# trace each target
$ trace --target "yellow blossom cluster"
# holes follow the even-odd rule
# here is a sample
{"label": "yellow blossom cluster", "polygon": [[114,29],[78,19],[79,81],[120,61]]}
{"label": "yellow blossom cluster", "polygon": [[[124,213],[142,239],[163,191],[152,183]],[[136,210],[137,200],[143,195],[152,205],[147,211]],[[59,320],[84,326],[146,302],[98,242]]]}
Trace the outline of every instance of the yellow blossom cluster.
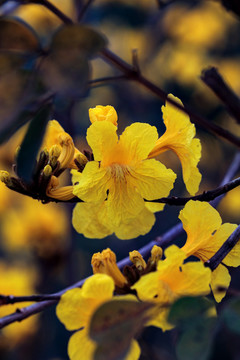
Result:
{"label": "yellow blossom cluster", "polygon": [[[148,233],[154,224],[155,220],[154,212],[163,210],[164,205],[153,201],[168,196],[174,184],[177,175],[159,161],[154,158],[169,150],[174,152],[181,162],[184,182],[189,193],[193,195],[198,191],[201,175],[197,167],[201,154],[201,147],[200,140],[195,138],[195,126],[191,123],[188,115],[171,104],[171,100],[182,106],[181,100],[169,94],[169,101],[162,107],[163,119],[166,129],[165,133],[159,137],[156,127],[143,123],[134,123],[127,127],[119,137],[117,133],[118,127],[118,116],[113,106],[98,106],[89,110],[91,125],[87,131],[87,141],[92,151],[88,157],[77,149],[71,137],[56,120],[49,121],[40,154],[47,155],[48,161],[42,171],[42,176],[48,181],[45,193],[47,198],[63,201],[70,201],[75,197],[77,203],[73,212],[73,227],[80,233],[89,238],[103,238],[114,233],[121,239],[130,239]],[[73,186],[60,186],[59,175],[67,168],[72,169],[73,179]],[[8,187],[11,183],[11,179],[6,172],[1,172],[1,177]]]}
{"label": "yellow blossom cluster", "polygon": [[[152,304],[151,308],[147,310],[147,314],[144,326],[153,326],[160,327],[163,331],[170,330],[173,326],[168,319],[169,309],[176,299],[186,296],[204,296],[210,294],[211,289],[217,302],[221,301],[226,292],[221,290],[223,286],[227,291],[230,280],[230,276],[227,269],[224,265],[233,266],[240,266],[240,244],[237,244],[225,258],[223,262],[213,272],[203,264],[212,257],[237,226],[233,224],[221,224],[221,219],[219,214],[209,203],[189,201],[180,213],[179,217],[187,234],[187,239],[185,244],[182,248],[172,245],[164,251],[165,258],[161,259],[162,255],[162,249],[155,245],[152,250],[150,259],[146,263],[139,252],[135,251],[130,253],[130,259],[133,263],[132,271],[123,274],[116,265],[116,256],[109,248],[100,253],[94,254],[92,258],[93,276],[85,281],[83,287],[70,290],[63,295],[57,307],[57,316],[68,330],[78,330],[71,336],[68,347],[68,353],[71,360],[77,360],[83,357],[87,360],[94,359],[94,354],[98,345],[92,338],[90,330],[93,316],[102,304],[122,299]],[[129,344],[128,352],[124,359],[134,360],[140,358],[140,347],[133,338]],[[189,261],[188,257],[192,255],[198,257],[201,261]],[[137,297],[130,294],[132,290],[136,291]],[[132,281],[134,272],[139,275]],[[131,273],[131,277],[128,277],[127,273]],[[98,324],[99,328],[104,324]]]}

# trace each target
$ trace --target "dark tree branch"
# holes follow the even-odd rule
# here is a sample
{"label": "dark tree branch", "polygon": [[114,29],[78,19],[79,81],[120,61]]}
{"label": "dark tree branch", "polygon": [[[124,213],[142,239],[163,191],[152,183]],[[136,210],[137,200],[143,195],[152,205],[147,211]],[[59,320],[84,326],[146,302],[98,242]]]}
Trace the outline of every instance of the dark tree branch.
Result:
{"label": "dark tree branch", "polygon": [[92,4],[95,1],[93,0],[87,0],[79,12],[78,17],[78,21],[80,22],[82,20],[89,8]]}
{"label": "dark tree branch", "polygon": [[[108,49],[104,48],[100,53],[102,58],[107,62],[112,64],[122,72],[123,72],[128,79],[135,81],[142,85],[153,93],[157,96],[163,101],[167,101],[190,116],[193,122],[207,129],[213,133],[227,140],[236,146],[240,147],[240,139],[228,131],[224,129],[217,125],[210,122],[201,116],[194,112],[187,106],[183,106],[172,99],[167,97],[168,94],[161,89],[139,73],[139,71],[136,71],[135,67],[129,64]],[[46,0],[35,0],[40,3],[50,10],[57,16],[66,24],[73,24],[73,21],[48,1]]]}
{"label": "dark tree branch", "polygon": [[208,68],[203,70],[201,75],[201,79],[215,94],[225,105],[229,112],[234,118],[235,116],[236,121],[240,124],[240,99],[227,84],[222,77],[218,71],[218,69],[214,67],[213,67]]}
{"label": "dark tree branch", "polygon": [[1,295],[0,293],[0,306],[22,302],[40,302],[48,300],[59,300],[60,298],[60,296],[48,295],[39,295],[21,296],[5,295]]}
{"label": "dark tree branch", "polygon": [[152,200],[152,202],[161,203],[165,203],[169,205],[185,205],[188,201],[192,200],[205,201],[209,202],[209,201],[213,200],[219,196],[224,194],[240,185],[240,177],[228,182],[228,183],[213,190],[205,191],[202,194],[190,197],[183,198],[177,197],[163,198],[156,200]]}
{"label": "dark tree branch", "polygon": [[205,261],[205,266],[209,267],[212,271],[216,269],[217,267],[224,259],[228,254],[234,247],[238,242],[240,239],[240,224],[235,230],[229,237],[221,247],[215,254],[215,255],[206,262]]}

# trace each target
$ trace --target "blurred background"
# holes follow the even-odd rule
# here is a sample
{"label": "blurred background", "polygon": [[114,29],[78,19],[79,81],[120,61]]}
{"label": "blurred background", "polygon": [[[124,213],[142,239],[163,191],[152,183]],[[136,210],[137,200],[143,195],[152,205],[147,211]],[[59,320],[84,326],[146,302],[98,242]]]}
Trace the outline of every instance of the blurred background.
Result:
{"label": "blurred background", "polygon": [[[168,93],[172,93],[209,120],[240,136],[240,127],[208,87],[200,80],[201,70],[209,66],[216,66],[226,81],[236,93],[240,96],[240,21],[236,14],[225,9],[219,1],[215,1],[97,0],[91,3],[81,22],[98,31],[107,38],[109,48],[127,62],[132,62],[132,50],[137,49],[140,68],[144,75]],[[0,293],[20,295],[56,292],[91,274],[91,255],[108,247],[116,252],[118,261],[127,256],[129,251],[140,248],[175,225],[181,208],[166,206],[164,211],[156,214],[157,221],[150,233],[137,239],[122,241],[113,235],[103,239],[88,239],[76,233],[71,224],[72,204],[45,204],[11,191],[0,183]],[[146,122],[156,126],[160,135],[165,131],[162,119],[161,100],[136,83],[124,80],[118,80],[91,86],[80,95],[62,94],[56,99],[54,116],[74,139],[79,150],[88,149],[85,137],[89,124],[88,109],[97,105],[113,105],[119,116],[119,133],[132,122]],[[67,344],[70,334],[58,320],[53,307],[22,322],[5,327],[0,336],[0,360],[67,360]],[[237,150],[235,146],[197,126],[197,136],[202,141],[202,157],[199,167],[203,177],[199,192],[217,187],[224,176]],[[2,18],[17,18],[26,23],[37,36],[42,48],[47,47],[53,35],[62,24],[57,17],[41,5],[31,4],[18,5],[8,0],[0,8],[0,32]],[[26,81],[6,59],[1,49],[0,56],[0,129],[18,108]],[[141,359],[175,359],[173,345],[176,333],[163,333],[159,329],[147,328],[141,336],[140,341],[143,351]],[[0,169],[12,172],[16,149],[21,143],[27,127],[21,127],[0,149]],[[218,208],[224,222],[240,223],[240,187],[229,193],[220,204]],[[159,156],[159,160],[176,172],[178,176],[172,195],[187,196],[181,175],[180,163],[175,155],[167,152]],[[91,60],[90,80],[120,75],[118,71],[98,57]],[[69,0],[51,0],[55,5],[75,21],[85,2]],[[14,311],[17,306],[9,305],[0,308],[0,316],[4,316]],[[223,345],[217,344],[214,355],[226,360]],[[233,288],[239,287],[239,271],[234,269],[232,284]],[[236,352],[228,350],[227,359],[236,359]],[[26,74],[36,60],[31,59],[26,68]],[[64,184],[69,184],[71,180],[65,175]],[[184,236],[176,242],[184,243]],[[43,68],[42,78],[47,78]],[[0,35],[0,45],[4,41]],[[224,334],[227,343],[228,335]]]}

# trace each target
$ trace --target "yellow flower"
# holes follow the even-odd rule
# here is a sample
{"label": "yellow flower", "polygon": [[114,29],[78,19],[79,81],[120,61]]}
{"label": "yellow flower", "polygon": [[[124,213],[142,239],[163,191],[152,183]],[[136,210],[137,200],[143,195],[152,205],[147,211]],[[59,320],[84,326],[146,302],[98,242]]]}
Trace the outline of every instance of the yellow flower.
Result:
{"label": "yellow flower", "polygon": [[[32,295],[35,291],[34,285],[36,281],[36,275],[35,271],[19,264],[16,264],[12,266],[1,261],[0,264],[0,275],[1,279],[0,286],[0,294],[6,295],[23,296]],[[30,317],[19,323],[11,324],[1,330],[0,343],[0,347],[7,347],[11,348],[31,335],[36,332],[38,325],[38,321],[37,317]],[[20,304],[12,304],[0,306],[0,317],[6,316],[16,311]],[[22,308],[31,304],[29,302],[20,303]]]}
{"label": "yellow flower", "polygon": [[[149,153],[156,143],[158,136],[156,128],[147,124],[135,123],[127,127],[119,139],[116,133],[117,127],[109,121],[96,121],[89,128],[87,132],[87,140],[93,151],[94,160],[87,163],[81,175],[75,174],[74,179],[78,184],[74,186],[73,194],[86,202],[77,204],[73,213],[73,225],[77,231],[89,237],[97,237],[101,238],[114,232],[120,239],[129,239],[148,232],[154,224],[155,218],[153,214],[147,207],[144,199],[150,201],[168,195],[173,186],[176,176],[172,170],[168,169],[162,164],[154,159],[147,159]],[[91,233],[83,225],[91,222]],[[158,211],[163,209],[163,204],[158,204]]]}
{"label": "yellow flower", "polygon": [[38,254],[38,255],[46,258],[54,255],[55,254],[64,252],[68,244],[68,219],[66,209],[59,205],[53,204],[44,205],[28,197],[19,196],[15,195],[13,200],[18,201],[18,205],[8,207],[8,211],[5,212],[2,218],[2,229],[3,239],[2,239],[4,248],[11,252],[25,250],[26,248],[31,249],[33,248]]}
{"label": "yellow flower", "polygon": [[[187,256],[194,255],[204,262],[211,258],[219,249],[235,229],[236,229],[237,225],[228,223],[222,224],[222,220],[217,210],[214,209],[208,202],[191,201],[186,204],[184,208],[180,213],[179,217],[187,234],[187,239],[186,243],[182,248],[186,255]],[[211,283],[211,287],[215,298],[217,302],[220,302],[225,295],[226,291],[218,291],[218,287],[228,288],[231,278],[227,269],[224,265],[236,267],[240,265],[240,242],[235,245],[235,246],[216,269],[212,272]]]}
{"label": "yellow flower", "polygon": [[104,120],[111,122],[115,125],[117,126],[117,122],[118,118],[116,111],[112,106],[103,106],[99,105],[94,108],[90,108],[89,111],[89,116],[91,123],[93,123],[97,121],[106,121]]}
{"label": "yellow flower", "polygon": [[[71,360],[77,360],[81,359],[88,360],[93,360],[96,347],[96,343],[89,337],[89,328],[91,319],[94,313],[100,305],[112,299],[114,288],[114,282],[112,278],[104,274],[94,274],[89,280],[88,278],[81,289],[77,288],[67,291],[61,298],[56,310],[57,315],[60,320],[68,330],[78,330],[83,327],[83,329],[74,333],[71,337],[68,346],[68,353]],[[131,345],[126,360],[137,360],[140,355],[140,350],[136,341],[132,340]]]}
{"label": "yellow flower", "polygon": [[[183,179],[189,194],[194,195],[198,190],[201,179],[201,175],[197,167],[199,161],[201,156],[201,145],[199,139],[194,138],[196,132],[194,124],[191,123],[188,115],[175,107],[168,102],[166,102],[166,106],[162,107],[164,123],[166,127],[165,133],[158,139],[154,147],[151,151],[148,157],[151,158],[157,156],[157,155],[166,151],[171,150],[178,156],[181,162],[183,174]],[[180,104],[182,104],[180,100],[172,95],[168,96]]]}
{"label": "yellow flower", "polygon": [[186,257],[186,253],[174,245],[165,250],[166,259],[158,261],[157,271],[143,275],[138,282],[131,287],[136,290],[139,298],[143,301],[152,301],[162,306],[147,324],[159,327],[165,330],[171,329],[172,325],[167,322],[169,307],[176,299],[182,296],[196,296],[209,294],[210,290],[209,283],[210,283],[211,271],[200,262],[189,262],[185,264],[183,263]]}

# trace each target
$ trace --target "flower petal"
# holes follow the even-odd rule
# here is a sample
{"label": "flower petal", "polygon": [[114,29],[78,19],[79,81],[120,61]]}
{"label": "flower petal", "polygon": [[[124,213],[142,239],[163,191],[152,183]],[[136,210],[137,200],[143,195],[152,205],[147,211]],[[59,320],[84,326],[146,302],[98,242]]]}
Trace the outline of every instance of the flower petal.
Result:
{"label": "flower petal", "polygon": [[139,345],[137,341],[136,340],[132,340],[130,346],[128,353],[126,356],[125,360],[138,360],[140,356],[141,352],[140,346]]}
{"label": "flower petal", "polygon": [[230,284],[231,278],[227,268],[223,265],[220,264],[212,273],[211,280],[211,287],[214,297],[217,302],[220,302],[226,294],[226,291],[220,290],[222,291],[219,291],[219,287],[224,289],[225,287],[227,290]]}
{"label": "flower petal", "polygon": [[65,133],[65,131],[59,123],[55,120],[52,120],[48,122],[48,123],[43,143],[41,147],[44,148],[46,147],[49,151],[50,147],[56,144],[59,144],[59,135]]}
{"label": "flower petal", "polygon": [[111,299],[113,295],[114,289],[115,287],[113,279],[109,276],[105,274],[95,274],[86,280],[82,288],[82,296],[86,297],[87,298],[96,298],[100,302],[106,301]]}
{"label": "flower petal", "polygon": [[[137,216],[145,207],[144,201],[139,193],[135,189],[128,181],[124,182],[118,182],[114,183],[109,187],[109,191],[108,198],[106,202],[106,211],[105,215],[109,222],[109,227],[115,229],[122,224],[127,224],[131,220],[137,217]],[[100,218],[103,218],[103,213]]]}
{"label": "flower petal", "polygon": [[92,360],[94,355],[94,351],[95,351],[97,345],[96,344],[93,340],[91,340],[87,333],[87,332],[86,328],[82,330],[77,332],[72,335],[69,341],[68,346],[68,353],[70,360]]}
{"label": "flower petal", "polygon": [[132,239],[138,237],[139,235],[143,235],[149,232],[154,224],[155,222],[155,216],[148,209],[144,208],[137,216],[128,222],[124,222],[114,229],[114,231],[117,237],[124,240],[127,239]]}
{"label": "flower petal", "polygon": [[85,325],[85,320],[84,322],[85,317],[82,313],[84,309],[81,308],[82,302],[82,289],[76,288],[66,292],[62,295],[60,300],[56,308],[56,312],[57,316],[59,319],[65,326],[68,330],[75,330]]}
{"label": "flower petal", "polygon": [[158,135],[157,130],[155,127],[145,123],[134,123],[126,128],[122,135],[120,137],[119,144],[123,146],[128,154],[129,157],[133,162],[141,160],[146,159],[149,153],[152,149],[158,139]]}
{"label": "flower petal", "polygon": [[[201,179],[201,175],[196,167],[201,157],[201,145],[199,139],[193,139],[196,133],[194,124],[191,123],[188,115],[182,111],[178,109],[168,102],[166,102],[166,106],[162,107],[164,122],[166,126],[166,132],[160,137],[148,157],[153,157],[168,150],[174,151],[181,161],[183,173],[183,179],[186,185],[188,192],[193,196],[198,190]],[[180,104],[182,104],[180,100],[172,95],[168,96]]]}
{"label": "flower petal", "polygon": [[104,159],[110,155],[113,151],[114,147],[116,146],[118,141],[118,137],[116,133],[117,127],[113,123],[106,121],[96,121],[88,128],[87,133],[87,139],[88,143],[92,149],[95,161],[100,161]]}
{"label": "flower petal", "polygon": [[[222,245],[234,231],[237,227],[237,225],[235,224],[226,223],[222,225],[221,225],[220,229],[214,235],[214,241],[215,241]],[[229,266],[236,267],[240,266],[240,241],[238,241],[238,242],[223,260],[222,262],[226,265]]]}
{"label": "flower petal", "polygon": [[190,200],[185,206],[183,210],[180,211],[179,218],[182,221],[184,230],[186,231],[188,237],[186,243],[182,248],[182,249],[188,256],[192,255],[196,255],[197,251],[210,247],[211,248],[215,246],[215,242],[213,240],[213,233],[220,228],[222,220],[219,214],[210,204],[206,202],[194,201]]}
{"label": "flower petal", "polygon": [[100,215],[104,206],[104,203],[99,204],[85,203],[78,203],[75,207],[73,211],[72,223],[75,230],[79,233],[84,235],[85,237],[90,238],[101,239],[109,235],[113,232],[110,228],[106,226],[108,222],[105,222],[105,226],[99,219],[99,213]]}
{"label": "flower petal", "polygon": [[173,187],[173,184],[176,178],[176,174],[170,169],[168,169],[161,163],[154,159],[142,161],[138,166],[136,166],[130,178],[131,183],[134,185],[143,198],[149,200],[153,200],[161,198],[169,195],[169,193]]}
{"label": "flower petal", "polygon": [[[91,161],[86,164],[81,176],[79,176],[78,184],[74,186],[73,194],[77,196],[81,199],[87,202],[101,202],[105,200],[107,196],[107,190],[109,185],[109,181],[110,177],[105,168],[99,167],[99,163],[96,161]],[[76,174],[74,178],[76,180]]]}

